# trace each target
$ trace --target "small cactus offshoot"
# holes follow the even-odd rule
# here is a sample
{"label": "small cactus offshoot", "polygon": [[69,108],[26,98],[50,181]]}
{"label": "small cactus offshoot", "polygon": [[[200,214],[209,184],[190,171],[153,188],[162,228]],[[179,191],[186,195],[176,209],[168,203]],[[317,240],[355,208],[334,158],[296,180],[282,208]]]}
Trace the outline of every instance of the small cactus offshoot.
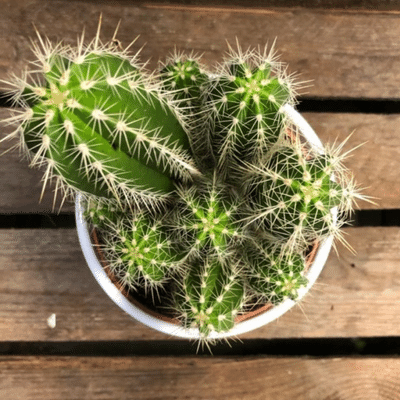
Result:
{"label": "small cactus offshoot", "polygon": [[190,122],[187,124],[192,142],[192,147],[195,149],[194,156],[197,160],[203,160],[203,169],[213,158],[210,137],[208,134],[203,134],[202,127],[207,119],[202,106],[203,97],[206,87],[209,83],[209,75],[197,56],[192,54],[186,55],[175,50],[173,54],[167,58],[166,62],[161,65],[160,77],[164,90],[170,94],[175,102]]}
{"label": "small cactus offshoot", "polygon": [[233,266],[227,271],[217,258],[205,258],[207,259],[194,261],[184,279],[181,292],[176,295],[176,307],[178,311],[178,315],[182,320],[184,326],[199,329],[201,339],[207,339],[211,332],[227,332],[234,326],[235,318],[243,308],[245,293],[240,270]]}
{"label": "small cactus offshoot", "polygon": [[247,282],[251,291],[261,298],[264,303],[269,302],[276,305],[287,299],[297,300],[298,294],[298,290],[305,287],[308,282],[305,276],[306,259],[302,253],[286,252],[278,247],[270,244],[268,245],[263,244],[255,246],[249,243],[245,253]]}
{"label": "small cactus offshoot", "polygon": [[205,71],[205,69],[201,64],[198,56],[193,55],[187,56],[183,53],[179,54],[176,50],[161,67],[160,76],[166,91],[173,94],[173,98],[177,101],[181,102],[180,106],[185,114],[188,113],[196,115],[200,110],[200,100],[203,87],[208,81],[208,76]]}
{"label": "small cactus offshoot", "polygon": [[144,286],[146,290],[153,290],[163,286],[174,271],[178,270],[183,255],[179,250],[178,244],[172,242],[170,236],[163,226],[162,220],[156,218],[143,211],[120,219],[115,223],[111,222],[104,228],[103,249],[110,266],[110,270],[119,278],[124,285],[133,290],[139,285]]}
{"label": "small cactus offshoot", "polygon": [[177,193],[179,199],[173,212],[173,217],[171,224],[177,231],[181,233],[182,242],[185,242],[188,249],[188,257],[193,256],[199,256],[199,254],[213,254],[224,265],[230,263],[230,258],[235,249],[235,244],[239,243],[245,235],[242,225],[238,220],[238,216],[239,200],[228,191],[226,187],[217,183],[214,176],[213,181],[186,188],[180,188]]}
{"label": "small cactus offshoot", "polygon": [[130,210],[127,208],[123,210],[107,202],[97,201],[91,199],[87,204],[86,209],[84,213],[86,220],[90,221],[94,228],[101,229],[105,229],[109,223],[113,223],[115,224],[125,216],[125,213],[129,213]]}

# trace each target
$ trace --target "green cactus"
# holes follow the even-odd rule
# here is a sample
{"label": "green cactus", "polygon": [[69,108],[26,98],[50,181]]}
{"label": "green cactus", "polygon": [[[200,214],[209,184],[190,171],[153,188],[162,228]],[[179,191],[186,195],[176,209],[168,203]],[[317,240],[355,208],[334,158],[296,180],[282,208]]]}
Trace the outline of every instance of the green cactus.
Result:
{"label": "green cactus", "polygon": [[11,84],[15,88],[13,97],[16,104],[25,109],[12,120],[19,122],[19,126],[11,136],[20,135],[22,146],[28,148],[31,155],[31,165],[46,166],[44,181],[56,176],[59,186],[104,198],[115,199],[120,203],[125,199],[130,201],[145,200],[153,201],[171,193],[175,181],[187,181],[198,173],[191,156],[190,144],[184,118],[161,88],[139,65],[135,57],[130,57],[123,51],[116,50],[113,44],[101,44],[98,37],[87,47],[83,47],[83,38],[75,49],[59,45],[53,48],[39,37],[43,48],[35,47],[39,77],[33,83],[29,83],[30,78],[35,76],[36,72],[27,73],[26,79],[16,79]]}
{"label": "green cactus", "polygon": [[176,296],[176,307],[179,316],[185,327],[198,328],[200,333],[200,340],[210,340],[210,333],[215,332],[225,332],[230,330],[234,325],[235,317],[239,314],[243,307],[245,296],[244,286],[241,280],[240,272],[238,268],[232,265],[228,272],[216,257],[203,260],[198,260],[192,263],[191,267],[184,280],[181,290]]}
{"label": "green cactus", "polygon": [[[346,171],[341,162],[343,157],[334,152],[319,153],[312,149],[307,150],[297,140],[283,142],[275,147],[268,158],[257,165],[248,165],[249,172],[247,184],[247,191],[252,197],[252,215],[249,219],[256,222],[271,236],[275,238],[277,242],[289,248],[304,250],[308,246],[318,240],[322,240],[331,235],[340,238],[340,228],[345,221],[344,217],[351,212],[355,197],[359,197],[352,181],[347,178]],[[332,211],[336,206],[340,217],[336,218]]]}
{"label": "green cactus", "polygon": [[215,174],[211,181],[198,182],[187,189],[182,187],[177,190],[177,194],[179,198],[174,210],[171,226],[180,231],[182,237],[181,241],[186,244],[188,251],[188,257],[194,256],[196,257],[202,254],[212,254],[224,265],[229,264],[235,245],[241,241],[245,237],[245,233],[239,220],[238,207],[239,209],[239,202],[235,195],[229,192],[228,188],[218,183]]}
{"label": "green cactus", "polygon": [[293,82],[284,72],[283,65],[277,62],[273,52],[263,54],[253,51],[243,52],[239,49],[236,53],[231,48],[228,56],[215,76],[211,81],[204,96],[205,107],[208,111],[208,124],[206,124],[206,131],[211,137],[211,142],[221,171],[230,172],[235,171],[234,165],[243,161],[249,161],[260,158],[270,146],[276,142],[284,130],[285,126],[285,115],[281,111],[281,107],[287,103],[293,104],[295,91]]}
{"label": "green cactus", "polygon": [[298,294],[298,290],[305,287],[308,283],[307,279],[304,275],[306,262],[305,257],[300,253],[286,252],[273,245],[264,243],[256,245],[249,245],[243,253],[246,261],[246,273],[248,286],[250,291],[261,297],[263,302],[269,302],[276,305],[287,299],[297,300]]}
{"label": "green cactus", "polygon": [[108,202],[104,202],[99,199],[95,199],[91,198],[86,204],[86,208],[84,212],[84,218],[88,221],[90,221],[94,228],[101,230],[106,228],[110,223],[117,223],[120,219],[129,214],[131,210],[127,207],[124,209],[118,208]]}
{"label": "green cactus", "polygon": [[209,135],[205,135],[201,134],[206,120],[206,114],[202,104],[204,91],[209,81],[209,74],[201,63],[199,57],[193,54],[187,55],[180,53],[176,51],[162,64],[160,75],[164,89],[170,94],[184,115],[188,116],[191,122],[187,124],[192,140],[192,146],[195,150],[194,155],[198,163],[201,167],[203,171],[210,171],[215,163],[214,157]]}
{"label": "green cactus", "polygon": [[104,243],[100,246],[104,251],[112,272],[119,278],[124,285],[131,289],[135,289],[139,284],[150,290],[156,289],[164,285],[172,274],[179,271],[183,254],[178,244],[174,243],[170,234],[163,225],[162,218],[153,216],[143,211],[130,216],[126,214],[115,222],[108,222],[102,230]]}
{"label": "green cactus", "polygon": [[10,83],[13,104],[23,109],[3,122],[19,126],[1,142],[17,136],[32,165],[45,167],[44,184],[53,178],[66,193],[80,191],[88,197],[86,217],[99,232],[100,244],[112,272],[129,289],[136,290],[140,286],[152,293],[162,287],[176,287],[165,299],[166,303],[173,301],[175,312],[185,327],[198,327],[202,342],[210,341],[216,332],[227,332],[233,328],[236,316],[254,305],[253,300],[260,298],[275,305],[287,299],[297,300],[301,287],[306,286],[305,255],[309,247],[331,235],[343,240],[339,229],[352,209],[355,199],[367,199],[359,194],[349,173],[342,165],[341,147],[318,151],[301,142],[298,134],[282,110],[285,105],[295,104],[296,85],[272,52],[231,50],[215,73],[205,72],[198,58],[176,53],[163,64],[158,74],[150,74],[125,50],[118,50],[113,42],[101,44],[98,32],[94,40],[85,47],[83,35],[75,49],[61,44],[53,46],[39,35],[39,44],[33,44],[36,57],[33,69]]}
{"label": "green cactus", "polygon": [[187,108],[183,108],[183,112],[196,115],[200,110],[201,95],[203,87],[208,80],[208,76],[200,62],[198,56],[192,54],[188,55],[175,51],[172,55],[168,57],[165,63],[161,66],[160,77],[166,91],[173,94],[173,98]]}

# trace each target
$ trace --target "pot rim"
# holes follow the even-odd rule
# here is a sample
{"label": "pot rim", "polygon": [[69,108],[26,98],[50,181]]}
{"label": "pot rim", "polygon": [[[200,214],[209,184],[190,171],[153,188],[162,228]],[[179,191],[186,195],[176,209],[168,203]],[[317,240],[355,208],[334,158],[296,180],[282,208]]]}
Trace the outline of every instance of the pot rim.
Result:
{"label": "pot rim", "polygon": [[[116,287],[104,269],[95,251],[89,230],[89,225],[83,216],[84,212],[84,197],[81,193],[77,193],[75,203],[75,214],[78,237],[84,256],[89,267],[96,280],[107,294],[118,306],[135,319],[149,327],[169,335],[190,339],[201,339],[199,328],[186,328],[153,316],[135,305]],[[267,324],[280,317],[295,305],[300,302],[314,284],[324,267],[333,243],[333,234],[319,244],[315,257],[305,275],[309,281],[306,287],[299,289],[297,301],[287,299],[280,304],[272,307],[263,312],[243,321],[236,323],[232,329],[226,332],[211,332],[208,339],[218,339],[236,336],[251,331]],[[312,147],[320,153],[324,153],[322,143],[314,131],[301,114],[291,105],[287,104],[281,109],[293,124],[298,127],[300,132]],[[337,221],[337,206],[331,210],[333,220]]]}

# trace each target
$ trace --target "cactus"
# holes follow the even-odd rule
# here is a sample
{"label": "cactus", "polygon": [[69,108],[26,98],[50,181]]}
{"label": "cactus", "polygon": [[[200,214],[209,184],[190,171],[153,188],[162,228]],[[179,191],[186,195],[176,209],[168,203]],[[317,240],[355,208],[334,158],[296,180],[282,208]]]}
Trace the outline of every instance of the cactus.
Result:
{"label": "cactus", "polygon": [[[331,235],[340,239],[341,235],[339,229],[345,221],[345,217],[352,211],[354,200],[360,196],[342,163],[343,155],[339,156],[338,151],[328,151],[321,154],[312,149],[307,149],[297,140],[283,142],[276,146],[268,157],[257,165],[247,165],[249,172],[247,183],[247,190],[252,198],[252,214],[249,219],[255,222],[279,243],[289,248],[302,250],[317,240],[322,240]],[[331,210],[337,206],[338,218]]]}
{"label": "cactus", "polygon": [[176,51],[167,58],[166,62],[161,65],[160,77],[162,81],[163,88],[170,94],[185,116],[191,117],[188,126],[192,140],[192,147],[196,150],[194,154],[203,171],[210,170],[214,163],[213,153],[209,135],[203,135],[198,133],[201,132],[207,116],[203,111],[202,100],[203,94],[209,81],[209,74],[201,63],[198,56],[193,54],[187,55]]}
{"label": "cactus", "polygon": [[244,161],[249,161],[260,158],[270,146],[274,144],[285,130],[285,115],[281,111],[281,107],[287,103],[294,104],[295,86],[291,78],[285,74],[283,65],[277,61],[273,51],[261,53],[254,51],[243,52],[238,45],[237,53],[230,47],[230,52],[213,79],[212,78],[204,96],[204,106],[207,110],[208,120],[206,127],[206,133],[212,136],[210,140],[221,172],[229,173],[236,170],[231,166]]}
{"label": "cactus", "polygon": [[243,252],[246,263],[246,269],[247,283],[251,292],[261,297],[262,303],[269,302],[276,305],[289,298],[293,300],[297,300],[299,289],[306,287],[308,281],[304,275],[306,262],[305,257],[300,253],[286,252],[271,244],[262,243],[257,245],[248,244],[247,250]]}
{"label": "cactus", "polygon": [[204,182],[197,182],[196,186],[192,185],[190,188],[180,187],[177,191],[177,195],[179,199],[172,215],[171,226],[181,232],[181,242],[186,244],[188,251],[187,257],[206,255],[212,255],[218,258],[219,262],[223,265],[229,264],[231,257],[236,245],[247,235],[239,221],[238,209],[240,208],[240,203],[234,194],[230,193],[228,188],[217,181],[216,173],[214,177]]}
{"label": "cactus", "polygon": [[198,260],[192,263],[191,267],[184,279],[181,291],[176,296],[176,308],[184,326],[199,329],[201,340],[210,340],[210,334],[213,332],[225,332],[230,330],[234,325],[235,318],[242,309],[245,299],[244,285],[241,281],[240,271],[237,266],[231,266],[231,270],[227,271],[217,258],[210,257],[204,260]]}
{"label": "cactus", "polygon": [[204,71],[197,57],[176,53],[163,64],[158,75],[147,73],[136,57],[129,56],[126,50],[117,49],[112,41],[103,45],[99,38],[100,24],[95,40],[85,47],[83,35],[75,49],[61,44],[53,46],[39,35],[39,44],[34,44],[36,59],[33,69],[10,83],[13,105],[23,107],[3,123],[18,125],[14,132],[2,139],[0,143],[17,136],[32,165],[45,167],[44,184],[54,177],[66,194],[77,190],[87,195],[88,205],[85,216],[98,230],[102,248],[111,270],[126,287],[135,291],[140,286],[152,293],[167,285],[176,289],[167,294],[166,302],[173,301],[175,312],[185,326],[198,328],[202,342],[212,340],[216,333],[232,330],[237,315],[254,306],[253,299],[279,304],[286,299],[297,300],[302,287],[306,286],[305,257],[309,246],[331,235],[343,240],[339,229],[350,213],[357,198],[362,198],[342,161],[347,154],[339,155],[343,146],[318,151],[302,143],[282,110],[286,104],[294,104],[297,85],[273,52],[231,50],[214,75]]}
{"label": "cactus", "polygon": [[141,284],[146,290],[153,290],[162,287],[168,280],[171,275],[179,270],[183,254],[178,245],[172,241],[170,233],[166,230],[161,217],[155,217],[148,212],[140,211],[130,216],[125,214],[115,222],[109,220],[102,229],[104,242],[101,246],[110,265],[110,269],[121,281],[127,288],[135,290]]}
{"label": "cactus", "polygon": [[130,213],[130,209],[126,206],[125,209],[118,208],[113,205],[107,202],[103,202],[100,200],[89,199],[91,200],[87,201],[86,208],[84,212],[84,218],[92,224],[93,228],[100,230],[105,229],[111,223],[115,224],[121,219],[125,216]]}
{"label": "cactus", "polygon": [[20,135],[21,145],[31,153],[31,166],[46,166],[44,181],[56,176],[57,185],[68,191],[73,190],[116,201],[121,204],[125,200],[137,202],[142,200],[151,202],[169,195],[174,188],[175,181],[189,181],[193,175],[199,174],[191,156],[190,142],[185,124],[185,119],[176,107],[172,107],[172,99],[161,90],[161,86],[139,65],[135,56],[130,58],[125,51],[117,50],[112,42],[105,44],[100,43],[99,35],[87,46],[83,46],[83,36],[75,49],[60,45],[53,47],[39,36],[41,47],[34,45],[37,60],[35,64],[39,72],[39,78],[30,83],[37,72],[27,72],[24,79],[16,79],[12,82],[14,102],[25,110],[8,121],[20,123],[18,127],[10,136]]}
{"label": "cactus", "polygon": [[182,104],[183,108],[182,113],[195,114],[199,113],[200,109],[201,94],[204,86],[209,79],[204,68],[199,61],[199,57],[193,54],[187,55],[176,51],[168,57],[165,63],[161,65],[160,77],[163,83],[163,87],[167,92],[172,93],[174,100]]}

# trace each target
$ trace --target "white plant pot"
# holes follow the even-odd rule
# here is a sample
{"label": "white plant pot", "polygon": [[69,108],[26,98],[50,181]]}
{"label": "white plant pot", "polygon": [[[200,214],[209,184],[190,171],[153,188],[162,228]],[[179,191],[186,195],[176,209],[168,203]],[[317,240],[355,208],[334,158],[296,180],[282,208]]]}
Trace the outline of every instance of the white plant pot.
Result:
{"label": "white plant pot", "polygon": [[[133,304],[113,283],[105,271],[95,252],[91,239],[88,225],[83,216],[84,210],[84,198],[79,193],[76,197],[76,222],[78,235],[82,250],[89,267],[97,281],[112,300],[122,309],[135,319],[156,330],[166,334],[189,339],[199,339],[199,330],[195,328],[187,328],[157,317],[150,314]],[[319,244],[315,257],[305,275],[308,280],[308,285],[304,288],[299,290],[298,301],[289,299],[251,318],[238,323],[228,332],[220,333],[212,332],[209,338],[224,338],[239,335],[251,331],[267,324],[281,316],[294,306],[297,302],[301,300],[314,284],[323,269],[333,243],[332,235]],[[283,110],[289,118],[312,147],[322,153],[323,149],[321,141],[307,122],[293,107],[286,105]],[[337,209],[333,208],[331,212],[335,222],[337,218]]]}

